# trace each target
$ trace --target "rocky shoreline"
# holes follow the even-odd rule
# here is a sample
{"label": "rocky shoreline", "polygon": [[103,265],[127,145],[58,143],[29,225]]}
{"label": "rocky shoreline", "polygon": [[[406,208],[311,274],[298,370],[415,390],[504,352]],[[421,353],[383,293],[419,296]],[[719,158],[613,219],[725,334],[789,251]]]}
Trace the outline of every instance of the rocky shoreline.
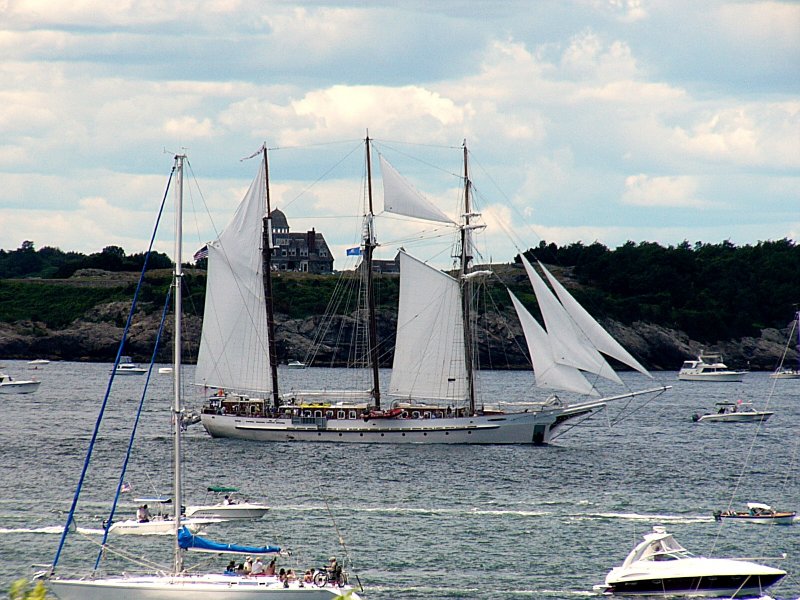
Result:
{"label": "rocky shoreline", "polygon": [[[786,365],[796,365],[797,355],[794,343],[786,344],[791,329],[763,329],[760,336],[723,341],[705,345],[690,339],[685,333],[650,323],[637,322],[627,326],[614,321],[602,324],[650,370],[677,370],[684,360],[693,358],[704,349],[720,352],[730,368],[771,371],[778,367],[784,354]],[[96,307],[66,327],[53,329],[37,322],[0,323],[0,359],[43,359],[97,362],[111,362],[115,357],[130,305],[124,302],[113,302]],[[323,329],[321,316],[291,319],[284,315],[276,315],[276,340],[279,361],[283,363],[293,359],[305,360],[316,366],[345,366],[352,349],[342,339],[353,339],[348,333],[357,326],[353,316],[334,317],[338,322]],[[516,323],[490,323],[489,331],[480,336],[481,364],[497,369],[527,367],[527,359],[521,331]],[[131,325],[126,353],[143,362],[149,361],[158,329],[160,314],[138,314]],[[378,337],[382,348],[382,366],[391,366],[396,316],[392,311],[382,311],[379,317]],[[185,316],[183,323],[186,362],[193,362],[197,355],[202,322],[198,316]],[[172,330],[168,323],[162,336],[159,361],[169,362]],[[320,340],[316,339],[321,329],[331,332]]]}

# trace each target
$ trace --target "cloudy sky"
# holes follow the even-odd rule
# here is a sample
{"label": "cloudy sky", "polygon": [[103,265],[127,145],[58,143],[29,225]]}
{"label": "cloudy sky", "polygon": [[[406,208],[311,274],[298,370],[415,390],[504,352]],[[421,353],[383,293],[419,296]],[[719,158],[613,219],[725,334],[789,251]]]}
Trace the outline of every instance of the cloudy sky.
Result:
{"label": "cloudy sky", "polygon": [[[787,1],[657,0],[395,0],[294,2],[277,0],[3,0],[0,9],[0,248],[15,249],[24,241],[90,253],[113,243],[132,253],[145,249],[176,151],[189,156],[187,248],[193,250],[227,222],[259,165],[241,160],[266,142],[270,149],[273,203],[285,210],[293,229],[323,231],[340,259],[358,237],[357,227],[339,225],[334,216],[357,216],[363,193],[363,139],[367,130],[381,152],[449,214],[456,215],[461,140],[467,139],[479,205],[490,230],[511,232],[519,248],[549,242],[598,241],[613,248],[627,241],[748,243],[799,236],[800,219],[800,3]],[[413,244],[412,224],[389,219],[378,228],[388,254],[393,242]],[[491,258],[510,261],[515,247],[497,244]],[[158,249],[169,250],[167,233]]]}

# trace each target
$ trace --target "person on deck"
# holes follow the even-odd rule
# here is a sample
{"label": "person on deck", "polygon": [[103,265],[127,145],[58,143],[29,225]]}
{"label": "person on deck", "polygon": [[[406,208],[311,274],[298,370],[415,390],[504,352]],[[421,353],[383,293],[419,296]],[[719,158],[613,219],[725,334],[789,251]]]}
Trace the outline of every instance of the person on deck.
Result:
{"label": "person on deck", "polygon": [[264,572],[264,566],[261,558],[257,556],[252,566],[251,575],[262,575]]}
{"label": "person on deck", "polygon": [[136,518],[139,523],[145,523],[150,521],[151,517],[147,504],[145,504],[140,506],[137,510]]}
{"label": "person on deck", "polygon": [[276,570],[276,559],[273,557],[268,564],[264,573],[268,576],[275,576]]}

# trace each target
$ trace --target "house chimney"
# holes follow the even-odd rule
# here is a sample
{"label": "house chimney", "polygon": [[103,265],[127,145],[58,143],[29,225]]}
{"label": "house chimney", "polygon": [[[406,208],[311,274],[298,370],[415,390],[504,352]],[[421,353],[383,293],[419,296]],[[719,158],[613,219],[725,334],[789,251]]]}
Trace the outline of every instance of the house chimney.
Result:
{"label": "house chimney", "polygon": [[316,237],[315,228],[311,228],[313,229],[307,232],[307,246],[309,254],[316,253]]}

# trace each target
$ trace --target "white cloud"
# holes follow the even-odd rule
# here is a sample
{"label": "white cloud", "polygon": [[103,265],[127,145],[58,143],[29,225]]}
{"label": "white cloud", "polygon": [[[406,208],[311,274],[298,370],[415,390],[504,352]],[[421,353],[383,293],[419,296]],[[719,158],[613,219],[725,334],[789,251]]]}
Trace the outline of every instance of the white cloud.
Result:
{"label": "white cloud", "polygon": [[629,176],[625,180],[625,189],[622,195],[622,203],[633,205],[655,207],[659,206],[674,207],[684,207],[701,208],[709,205],[709,203],[696,197],[697,183],[694,178],[685,176],[675,177],[653,177],[643,174]]}

